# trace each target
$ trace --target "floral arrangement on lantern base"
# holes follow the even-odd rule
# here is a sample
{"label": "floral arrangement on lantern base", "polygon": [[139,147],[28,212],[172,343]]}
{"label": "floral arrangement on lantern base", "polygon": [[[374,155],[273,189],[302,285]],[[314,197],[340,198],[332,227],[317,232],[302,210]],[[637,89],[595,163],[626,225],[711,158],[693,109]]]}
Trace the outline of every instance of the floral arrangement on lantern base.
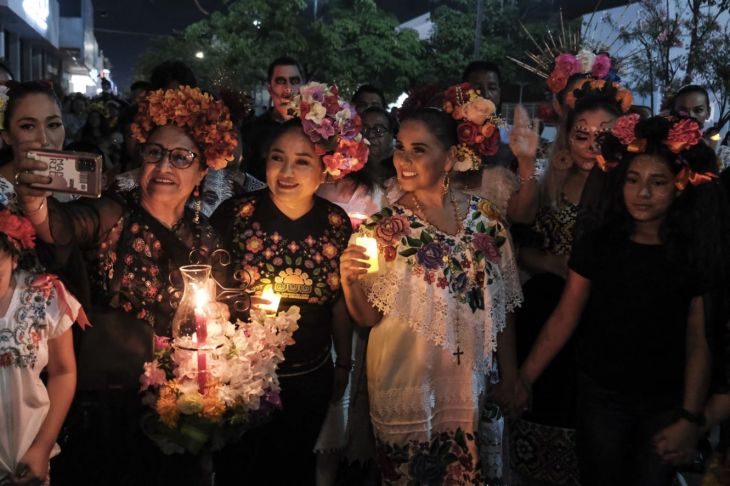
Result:
{"label": "floral arrangement on lantern base", "polygon": [[[192,350],[168,338],[156,337],[154,360],[146,363],[140,379],[143,402],[152,409],[143,419],[143,430],[167,454],[189,452],[195,454],[212,452],[241,437],[247,430],[266,421],[272,411],[280,406],[277,366],[284,360],[284,348],[294,343],[292,336],[298,327],[299,307],[293,306],[286,311],[274,316],[262,311],[252,312],[249,322],[208,323],[208,335],[218,346],[209,350]],[[206,379],[198,380],[198,353],[206,353]]]}

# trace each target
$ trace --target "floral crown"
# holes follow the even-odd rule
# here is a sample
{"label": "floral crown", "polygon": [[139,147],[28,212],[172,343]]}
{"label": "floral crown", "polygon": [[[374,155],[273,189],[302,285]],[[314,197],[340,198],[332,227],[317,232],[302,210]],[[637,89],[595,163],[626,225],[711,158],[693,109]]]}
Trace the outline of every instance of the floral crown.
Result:
{"label": "floral crown", "polygon": [[369,153],[368,143],[361,134],[362,122],[354,107],[339,97],[337,87],[315,82],[311,82],[302,86],[290,103],[289,113],[300,119],[305,133],[315,145],[316,154],[323,156],[326,175],[333,180],[339,179],[350,173],[361,170],[367,162]]}
{"label": "floral crown", "polygon": [[498,151],[500,142],[500,134],[498,128],[504,122],[495,115],[496,108],[493,102],[483,97],[478,90],[468,83],[461,83],[446,90],[444,97],[443,109],[457,121],[458,150],[456,163],[454,169],[458,171],[478,170],[482,163],[481,157],[494,155]]}
{"label": "floral crown", "polygon": [[609,55],[607,50],[617,42],[618,36],[613,40],[605,38],[605,33],[599,32],[600,22],[593,23],[594,18],[598,19],[595,10],[587,24],[581,25],[580,29],[567,28],[560,10],[560,31],[554,34],[549,30],[541,42],[538,42],[524,25],[520,23],[523,30],[535,48],[525,53],[527,62],[507,56],[514,63],[546,80],[549,89],[554,95],[565,89],[571,76],[579,74],[595,80],[620,81],[618,74],[618,65],[622,61]]}
{"label": "floral crown", "polygon": [[618,77],[615,70],[612,66],[612,58],[606,53],[602,53],[596,54],[587,49],[583,48],[574,55],[570,53],[562,53],[555,58],[554,67],[552,71],[547,78],[546,83],[552,93],[557,94],[565,89],[571,76],[578,74],[582,74],[588,78],[596,80],[602,80],[617,81]]}
{"label": "floral crown", "polygon": [[[699,122],[691,118],[665,117],[671,124],[666,136],[659,141],[670,151],[677,156],[677,164],[682,166],[675,178],[675,186],[682,191],[688,184],[699,185],[718,178],[717,174],[710,171],[698,172],[691,167],[687,157],[683,156],[684,153],[701,142],[702,138],[702,131]],[[649,145],[648,139],[637,134],[636,127],[641,120],[639,114],[630,114],[618,118],[610,132],[624,148],[626,152],[637,154],[645,153]],[[596,157],[598,165],[605,173],[619,166],[619,161],[607,161],[603,154]]]}
{"label": "floral crown", "polygon": [[237,143],[236,132],[228,109],[223,102],[214,100],[210,94],[202,92],[199,88],[183,86],[175,89],[153,91],[140,101],[138,111],[131,126],[132,137],[143,144],[155,128],[168,125],[174,125],[184,130],[202,150],[208,166],[214,169],[223,169],[234,157],[234,149]]}
{"label": "floral crown", "polygon": [[572,110],[580,99],[589,96],[598,96],[613,100],[618,104],[621,112],[626,113],[631,107],[633,103],[633,97],[631,91],[621,86],[618,82],[602,80],[593,80],[586,78],[577,81],[574,86],[574,89],[565,95],[565,105]]}
{"label": "floral crown", "polygon": [[35,248],[35,239],[36,233],[33,225],[27,218],[14,214],[8,209],[4,209],[0,211],[0,235],[4,235],[8,242],[14,246],[18,252],[25,250],[29,250]]}

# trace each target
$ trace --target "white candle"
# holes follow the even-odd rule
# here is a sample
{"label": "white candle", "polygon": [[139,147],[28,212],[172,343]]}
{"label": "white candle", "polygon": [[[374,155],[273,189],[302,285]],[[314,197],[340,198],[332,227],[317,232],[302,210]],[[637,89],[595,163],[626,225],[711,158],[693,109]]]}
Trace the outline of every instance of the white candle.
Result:
{"label": "white candle", "polygon": [[273,289],[271,285],[267,285],[262,291],[261,298],[270,302],[270,304],[261,304],[259,307],[264,310],[269,314],[273,314],[275,315],[278,310],[281,298],[281,295],[274,293]]}
{"label": "white candle", "polygon": [[368,273],[372,273],[377,272],[379,268],[378,261],[378,251],[377,242],[375,238],[369,237],[357,237],[355,243],[359,246],[366,248],[366,254],[368,258],[367,263],[371,264],[368,269]]}

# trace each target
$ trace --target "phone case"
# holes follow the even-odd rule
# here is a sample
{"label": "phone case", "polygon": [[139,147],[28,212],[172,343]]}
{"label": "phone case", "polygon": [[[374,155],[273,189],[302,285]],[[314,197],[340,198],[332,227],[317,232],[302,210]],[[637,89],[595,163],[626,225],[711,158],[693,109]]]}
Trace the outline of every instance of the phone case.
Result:
{"label": "phone case", "polygon": [[48,190],[54,192],[75,194],[87,197],[99,197],[102,189],[102,156],[83,152],[71,152],[48,150],[30,150],[26,156],[30,159],[44,162],[49,165],[46,171],[34,171],[38,175],[42,175],[52,178],[50,184],[31,184],[31,187]]}

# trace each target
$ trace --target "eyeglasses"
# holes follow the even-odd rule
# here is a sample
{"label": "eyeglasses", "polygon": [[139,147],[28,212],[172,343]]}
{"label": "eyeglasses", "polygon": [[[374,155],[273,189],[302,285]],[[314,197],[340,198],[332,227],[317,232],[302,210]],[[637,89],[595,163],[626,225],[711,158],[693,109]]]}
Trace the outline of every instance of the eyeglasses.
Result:
{"label": "eyeglasses", "polygon": [[362,130],[363,135],[368,139],[373,138],[381,138],[390,131],[385,127],[381,125],[377,125],[373,127],[363,127]]}
{"label": "eyeglasses", "polygon": [[173,167],[180,169],[185,169],[191,166],[199,155],[188,149],[180,148],[167,149],[156,143],[145,143],[140,147],[139,151],[142,161],[147,164],[157,164],[161,162],[163,158],[167,155],[170,163]]}

